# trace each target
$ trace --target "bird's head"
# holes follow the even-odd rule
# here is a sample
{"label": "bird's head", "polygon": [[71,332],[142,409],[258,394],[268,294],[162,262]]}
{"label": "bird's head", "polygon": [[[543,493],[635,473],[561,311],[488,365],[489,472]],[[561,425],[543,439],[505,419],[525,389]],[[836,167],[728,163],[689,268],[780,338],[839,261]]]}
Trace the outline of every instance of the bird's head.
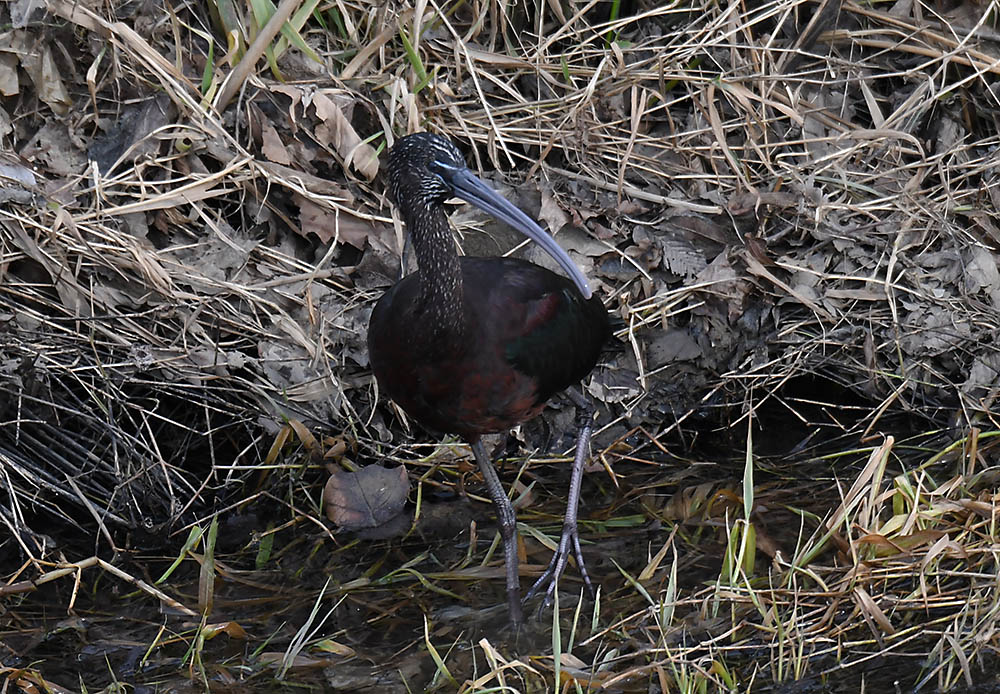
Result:
{"label": "bird's head", "polygon": [[388,192],[397,206],[404,209],[408,206],[423,207],[442,203],[452,197],[458,196],[452,181],[455,172],[467,170],[462,154],[450,139],[436,134],[423,132],[409,135],[399,139],[389,152],[388,181]]}
{"label": "bird's head", "polygon": [[516,229],[537,243],[558,263],[577,286],[584,298],[590,299],[591,291],[583,274],[557,242],[533,220],[481,180],[468,169],[458,148],[448,138],[430,133],[417,133],[400,138],[390,150],[387,176],[389,193],[407,222],[411,236],[416,237],[427,230],[423,228],[433,217],[432,210],[452,197],[461,198]]}

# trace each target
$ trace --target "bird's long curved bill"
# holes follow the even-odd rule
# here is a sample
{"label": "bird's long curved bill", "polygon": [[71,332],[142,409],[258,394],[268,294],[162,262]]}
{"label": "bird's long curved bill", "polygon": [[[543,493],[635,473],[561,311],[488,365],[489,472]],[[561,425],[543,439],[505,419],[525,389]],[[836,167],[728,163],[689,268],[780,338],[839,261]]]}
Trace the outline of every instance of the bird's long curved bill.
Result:
{"label": "bird's long curved bill", "polygon": [[449,172],[449,181],[456,196],[472,204],[519,231],[541,246],[559,265],[578,288],[585,299],[589,299],[592,294],[585,277],[566,252],[558,244],[553,237],[546,232],[533,220],[467,169],[460,169]]}

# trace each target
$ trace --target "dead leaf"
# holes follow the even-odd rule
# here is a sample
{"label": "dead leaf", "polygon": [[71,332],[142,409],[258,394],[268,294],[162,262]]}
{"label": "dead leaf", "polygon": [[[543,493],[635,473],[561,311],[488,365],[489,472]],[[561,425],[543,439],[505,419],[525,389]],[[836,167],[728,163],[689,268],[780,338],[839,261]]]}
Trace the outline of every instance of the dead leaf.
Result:
{"label": "dead leaf", "polygon": [[88,157],[97,162],[99,170],[104,174],[108,173],[119,159],[125,156],[128,161],[138,161],[157,150],[161,143],[153,134],[175,118],[176,110],[169,97],[163,92],[155,97],[123,106],[117,121],[109,128],[105,134],[95,140],[88,149]]}
{"label": "dead leaf", "polygon": [[878,606],[869,594],[860,586],[856,586],[854,590],[854,595],[859,610],[866,614],[879,626],[883,633],[889,635],[896,634],[895,629],[883,611]]}
{"label": "dead leaf", "polygon": [[824,308],[808,297],[803,295],[773,274],[768,270],[752,255],[748,253],[743,255],[749,272],[756,276],[767,280],[797,301],[810,309],[819,316],[828,320],[834,320],[834,316]]}
{"label": "dead leaf", "polygon": [[745,244],[748,252],[759,262],[764,265],[769,265],[773,266],[777,264],[768,256],[766,240],[758,236],[747,236],[745,239]]}
{"label": "dead leaf", "polygon": [[714,484],[710,482],[705,482],[695,486],[688,486],[680,489],[665,503],[661,511],[663,518],[673,520],[687,520],[702,515],[714,488]]}
{"label": "dead leaf", "polygon": [[726,206],[730,214],[737,216],[748,214],[755,211],[760,198],[758,194],[754,191],[737,191],[730,196]]}
{"label": "dead leaf", "polygon": [[326,461],[339,461],[343,459],[348,450],[348,442],[344,437],[340,436],[334,437],[324,437],[323,444],[325,451],[322,457]]}
{"label": "dead leaf", "polygon": [[[31,138],[19,153],[23,160],[32,164],[39,170],[46,172],[54,178],[71,178],[76,177],[87,168],[87,157],[71,141],[66,125],[60,121],[53,119],[45,123]],[[59,181],[59,185],[65,185],[64,181]]]}
{"label": "dead leaf", "polygon": [[659,236],[655,239],[662,251],[661,257],[663,268],[675,275],[687,279],[691,279],[704,270],[708,264],[704,254],[686,239],[673,236]]}
{"label": "dead leaf", "polygon": [[267,120],[260,121],[261,128],[262,144],[261,150],[265,157],[271,161],[287,166],[291,164],[292,160],[275,127]]}
{"label": "dead leaf", "polygon": [[34,187],[37,182],[34,173],[20,162],[14,155],[0,153],[0,184],[6,185],[7,181],[15,182],[25,187]]}
{"label": "dead leaf", "polygon": [[638,373],[632,369],[619,367],[615,368],[602,368],[598,369],[585,387],[587,392],[597,400],[607,403],[620,402],[626,402],[638,395],[640,391],[638,380]]}
{"label": "dead leaf", "polygon": [[19,93],[19,83],[16,56],[10,53],[0,52],[0,94],[7,97],[14,96]]}
{"label": "dead leaf", "polygon": [[331,474],[324,491],[324,501],[327,517],[341,528],[347,530],[357,530],[382,526],[401,514],[409,489],[409,479],[403,466],[391,470],[378,465],[372,465],[361,469],[356,472],[338,471]]}
{"label": "dead leaf", "polygon": [[15,31],[11,44],[12,49],[21,56],[21,65],[31,80],[40,99],[44,102],[59,116],[66,115],[72,102],[53,54],[51,42],[47,42],[37,39],[25,31]]}
{"label": "dead leaf", "polygon": [[0,107],[0,138],[6,137],[8,135],[13,131],[13,125],[9,115],[6,110]]}
{"label": "dead leaf", "polygon": [[541,193],[541,203],[538,216],[540,221],[546,222],[550,233],[554,233],[558,231],[569,222],[569,217],[562,209],[549,189],[543,189]]}
{"label": "dead leaf", "polygon": [[859,538],[858,543],[871,545],[875,548],[876,556],[885,557],[909,552],[919,547],[936,541],[946,534],[941,531],[928,529],[918,531],[905,535],[888,538],[878,533],[870,533]]}
{"label": "dead leaf", "polygon": [[356,657],[355,650],[348,646],[329,638],[320,641],[313,646],[314,649],[320,651],[344,657]]}
{"label": "dead leaf", "polygon": [[338,105],[323,90],[313,94],[312,101],[318,117],[324,122],[315,128],[315,135],[317,139],[333,147],[343,159],[345,166],[351,166],[369,180],[374,179],[380,166],[374,148],[363,142]]}
{"label": "dead leaf", "polygon": [[242,640],[249,639],[245,630],[238,622],[231,621],[205,625],[200,631],[206,640],[210,639],[221,633],[225,633],[232,638]]}
{"label": "dead leaf", "polygon": [[338,213],[332,208],[322,206],[303,196],[294,193],[293,198],[299,208],[299,226],[304,236],[313,233],[325,244],[336,240],[341,243],[346,243],[360,250],[365,249],[366,241],[373,247],[379,246],[386,251],[393,235],[391,228],[384,224],[376,224],[343,212]]}
{"label": "dead leaf", "polygon": [[44,12],[44,4],[43,0],[14,0],[10,5],[10,17],[11,23],[15,29],[22,29],[28,25],[32,19],[40,19]]}
{"label": "dead leaf", "polygon": [[287,166],[262,160],[256,160],[254,163],[276,182],[295,190],[305,187],[309,192],[331,198],[347,207],[354,205],[356,200],[353,194],[348,190],[327,179]]}
{"label": "dead leaf", "polygon": [[299,420],[292,418],[288,419],[288,426],[293,430],[305,449],[314,460],[322,457],[322,452],[316,439],[309,429]]}
{"label": "dead leaf", "polygon": [[646,347],[646,354],[647,368],[655,369],[666,364],[678,361],[692,361],[702,356],[703,349],[686,329],[670,327],[660,332],[654,332]]}
{"label": "dead leaf", "polygon": [[988,296],[995,307],[1000,309],[1000,269],[993,253],[984,247],[978,246],[972,248],[964,267],[965,289],[970,293],[977,293],[981,290]]}
{"label": "dead leaf", "polygon": [[0,153],[0,204],[11,202],[22,204],[27,204],[31,202],[34,196],[33,190],[37,182],[32,171],[20,163],[16,157]]}

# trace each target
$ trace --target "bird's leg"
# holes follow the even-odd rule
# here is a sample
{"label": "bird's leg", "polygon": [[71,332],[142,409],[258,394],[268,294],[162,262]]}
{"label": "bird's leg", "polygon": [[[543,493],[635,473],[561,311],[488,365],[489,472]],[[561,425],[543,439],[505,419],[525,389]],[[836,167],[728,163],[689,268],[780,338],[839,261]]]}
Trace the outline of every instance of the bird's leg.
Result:
{"label": "bird's leg", "polygon": [[585,566],[580,546],[577,525],[577,516],[584,464],[588,455],[592,428],[593,407],[585,397],[571,389],[567,393],[576,406],[578,431],[576,448],[562,533],[559,544],[547,568],[527,593],[525,601],[530,600],[546,583],[545,598],[539,609],[539,613],[550,604],[558,579],[562,574],[568,561],[571,542],[573,553],[580,573],[589,593],[593,597],[595,592]]}
{"label": "bird's leg", "polygon": [[510,620],[516,626],[524,622],[520,599],[520,590],[518,566],[516,518],[514,509],[502,486],[496,471],[486,453],[481,440],[477,438],[472,444],[472,449],[493,503],[497,517],[504,548],[506,576],[506,587]]}

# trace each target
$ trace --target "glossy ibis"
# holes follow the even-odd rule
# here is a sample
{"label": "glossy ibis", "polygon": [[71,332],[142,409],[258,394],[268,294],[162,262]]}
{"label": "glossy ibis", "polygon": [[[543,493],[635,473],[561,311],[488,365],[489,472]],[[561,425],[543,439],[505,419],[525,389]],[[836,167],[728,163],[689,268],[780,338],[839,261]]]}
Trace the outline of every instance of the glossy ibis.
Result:
{"label": "glossy ibis", "polygon": [[[368,338],[371,366],[382,389],[414,419],[429,429],[463,436],[471,446],[497,512],[504,547],[507,593],[511,622],[522,622],[516,541],[516,515],[479,438],[482,434],[502,432],[540,413],[550,397],[579,381],[591,371],[611,333],[606,308],[590,290],[584,276],[561,247],[530,218],[475,176],[466,166],[459,150],[446,137],[420,132],[400,139],[389,151],[388,192],[402,215],[416,252],[418,271],[402,279],[381,297],[371,315]],[[520,259],[459,257],[443,204],[453,196],[471,203],[530,237],[555,259],[568,278]],[[572,550],[586,585],[593,591],[580,552],[576,521],[583,464],[589,445],[592,411],[580,394],[574,394],[580,428],[560,547],[527,598],[547,584],[545,606]]]}

